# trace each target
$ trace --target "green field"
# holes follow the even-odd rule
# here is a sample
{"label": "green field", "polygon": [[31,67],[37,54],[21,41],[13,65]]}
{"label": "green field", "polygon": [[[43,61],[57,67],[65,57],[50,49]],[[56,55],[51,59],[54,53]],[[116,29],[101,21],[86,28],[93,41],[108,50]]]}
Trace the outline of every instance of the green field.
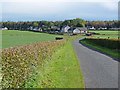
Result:
{"label": "green field", "polygon": [[90,37],[93,38],[106,38],[106,40],[109,36],[109,39],[118,39],[118,31],[114,31],[106,30],[108,31],[103,31],[97,30],[99,31],[95,30],[97,31],[91,31],[91,30],[88,32],[93,32],[101,34],[99,35],[94,35]]}
{"label": "green field", "polygon": [[55,40],[55,38],[56,36],[60,36],[61,35],[53,35],[42,33],[35,32],[23,31],[12,30],[8,30],[6,31],[2,31],[2,48],[7,48],[17,46],[28,44],[35,43],[35,42],[50,41]]}

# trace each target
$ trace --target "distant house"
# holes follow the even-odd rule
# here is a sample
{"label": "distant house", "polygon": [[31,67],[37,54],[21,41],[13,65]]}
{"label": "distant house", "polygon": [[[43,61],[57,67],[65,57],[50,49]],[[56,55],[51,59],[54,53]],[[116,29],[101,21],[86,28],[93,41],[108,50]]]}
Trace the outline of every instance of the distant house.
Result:
{"label": "distant house", "polygon": [[60,27],[55,26],[51,26],[51,28],[49,29],[56,31],[60,31]]}
{"label": "distant house", "polygon": [[61,32],[67,33],[70,28],[68,25],[63,27],[62,26]]}
{"label": "distant house", "polygon": [[33,28],[33,31],[38,31],[38,28]]}
{"label": "distant house", "polygon": [[110,28],[110,30],[120,30],[120,28]]}
{"label": "distant house", "polygon": [[57,29],[59,27],[55,26],[51,26],[51,29]]}
{"label": "distant house", "polygon": [[67,33],[70,35],[73,35],[73,30],[76,29],[72,27],[70,28],[69,28]]}
{"label": "distant house", "polygon": [[32,30],[33,30],[33,27],[31,26],[27,29]]}
{"label": "distant house", "polygon": [[88,33],[88,29],[84,27],[80,28],[77,29],[79,29],[81,34],[85,34]]}
{"label": "distant house", "polygon": [[31,29],[34,31],[42,32],[43,31],[42,28],[36,28],[38,27]]}
{"label": "distant house", "polygon": [[88,33],[88,29],[84,27],[77,27],[75,28],[71,28],[67,31],[70,33],[77,34],[84,34]]}
{"label": "distant house", "polygon": [[88,29],[84,27],[78,27],[74,29],[73,30],[73,34],[83,34],[88,33]]}
{"label": "distant house", "polygon": [[87,28],[90,30],[95,30],[95,27],[89,27],[91,28]]}
{"label": "distant house", "polygon": [[97,29],[101,30],[107,30],[107,28],[105,27],[101,27]]}
{"label": "distant house", "polygon": [[38,28],[38,31],[42,32],[43,31],[42,28]]}
{"label": "distant house", "polygon": [[76,27],[73,31],[73,34],[79,34],[80,32],[81,31],[77,28]]}
{"label": "distant house", "polygon": [[8,28],[6,27],[2,28],[0,28],[0,30],[8,30]]}

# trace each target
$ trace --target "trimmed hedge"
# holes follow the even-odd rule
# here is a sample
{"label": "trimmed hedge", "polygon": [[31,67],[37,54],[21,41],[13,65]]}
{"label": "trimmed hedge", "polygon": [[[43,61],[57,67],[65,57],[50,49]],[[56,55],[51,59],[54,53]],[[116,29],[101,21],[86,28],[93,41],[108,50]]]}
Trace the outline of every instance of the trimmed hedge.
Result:
{"label": "trimmed hedge", "polygon": [[32,75],[35,71],[38,66],[41,66],[41,69],[44,63],[46,58],[51,58],[52,55],[59,46],[64,45],[64,41],[52,41],[54,42],[49,42],[37,43],[29,45],[17,47],[5,49],[2,50],[2,63],[1,61],[2,67],[2,76],[3,74],[1,85],[2,83],[2,88],[23,88],[25,87],[25,83]]}
{"label": "trimmed hedge", "polygon": [[84,39],[88,42],[98,45],[104,47],[111,49],[120,50],[119,43],[120,45],[120,40],[114,39],[103,39],[89,38]]}

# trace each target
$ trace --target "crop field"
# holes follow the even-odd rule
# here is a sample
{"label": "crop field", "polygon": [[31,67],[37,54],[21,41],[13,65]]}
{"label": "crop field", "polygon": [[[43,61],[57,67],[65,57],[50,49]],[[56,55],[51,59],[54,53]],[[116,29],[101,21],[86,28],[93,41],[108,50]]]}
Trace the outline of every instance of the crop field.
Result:
{"label": "crop field", "polygon": [[112,31],[108,30],[104,31],[91,31],[91,30],[88,32],[94,32],[99,34],[101,35],[94,35],[89,38],[102,38],[109,39],[107,38],[112,39],[118,39],[119,35],[117,34],[120,34],[120,32],[118,31]]}
{"label": "crop field", "polygon": [[1,35],[2,33],[2,48],[7,48],[17,46],[29,44],[39,42],[47,41],[51,41],[55,40],[55,38],[56,36],[60,36],[61,35],[53,35],[42,33],[35,32],[23,31],[12,30],[8,30],[6,31],[2,31]]}

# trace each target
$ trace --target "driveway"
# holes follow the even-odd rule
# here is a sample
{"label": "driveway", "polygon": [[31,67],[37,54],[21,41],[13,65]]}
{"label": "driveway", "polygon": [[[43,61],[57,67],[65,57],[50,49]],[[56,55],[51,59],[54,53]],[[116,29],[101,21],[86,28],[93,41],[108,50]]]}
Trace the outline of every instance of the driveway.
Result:
{"label": "driveway", "polygon": [[85,81],[86,88],[118,88],[118,62],[107,56],[96,51],[91,50],[84,46],[79,43],[79,40],[77,40],[73,42],[73,44],[74,48],[79,60],[80,64],[81,67],[80,67],[83,73]]}

